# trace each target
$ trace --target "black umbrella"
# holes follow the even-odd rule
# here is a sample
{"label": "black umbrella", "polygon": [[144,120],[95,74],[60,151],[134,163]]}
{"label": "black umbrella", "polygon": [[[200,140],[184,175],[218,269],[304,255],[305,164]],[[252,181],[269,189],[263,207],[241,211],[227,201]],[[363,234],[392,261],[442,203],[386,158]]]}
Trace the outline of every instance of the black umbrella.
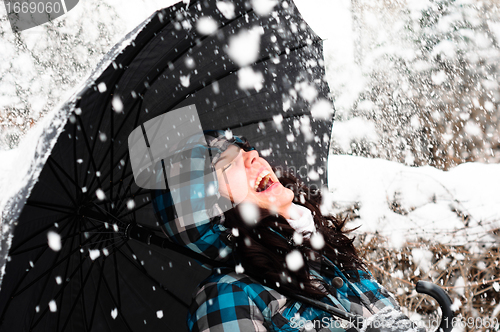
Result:
{"label": "black umbrella", "polygon": [[[321,41],[301,18],[292,1],[280,1],[272,8],[252,7],[252,3],[241,0],[229,2],[200,0],[191,2],[189,6],[179,4],[157,12],[133,31],[109,53],[81,91],[53,116],[56,120],[38,141],[42,148],[33,163],[25,188],[9,202],[3,214],[5,225],[15,225],[12,242],[2,240],[2,266],[7,261],[0,292],[0,331],[181,331],[185,329],[185,317],[194,286],[210,272],[174,250],[161,248],[171,245],[161,237],[152,238],[158,246],[127,239],[126,228],[138,224],[153,234],[161,235],[150,204],[149,190],[136,186],[131,166],[127,141],[131,132],[153,118],[188,105],[195,105],[203,130],[231,130],[234,134],[246,136],[273,164],[278,162],[301,174],[309,185],[318,187],[326,183],[326,163],[333,111],[324,77]],[[239,55],[240,45],[247,47],[257,39],[257,53],[249,48]],[[133,237],[141,237],[141,232],[135,232]]]}

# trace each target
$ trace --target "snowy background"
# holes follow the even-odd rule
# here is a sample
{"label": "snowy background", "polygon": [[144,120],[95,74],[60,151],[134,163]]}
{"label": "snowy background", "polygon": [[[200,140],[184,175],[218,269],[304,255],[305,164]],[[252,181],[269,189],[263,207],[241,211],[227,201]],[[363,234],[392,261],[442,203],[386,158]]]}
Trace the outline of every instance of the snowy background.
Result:
{"label": "snowy background", "polygon": [[[357,227],[358,245],[363,247],[375,269],[386,270],[375,275],[385,281],[411,311],[422,311],[409,285],[420,279],[439,281],[450,293],[457,311],[466,317],[487,316],[500,318],[499,252],[500,224],[500,105],[500,89],[498,78],[500,62],[500,5],[495,1],[460,0],[456,1],[295,0],[297,5],[312,28],[323,38],[328,79],[337,111],[333,129],[332,148],[329,164],[329,192],[323,205],[327,211],[337,213],[349,219],[349,227]],[[13,35],[7,20],[4,6],[0,6],[0,185],[3,193],[0,197],[0,209],[8,193],[15,192],[15,178],[23,161],[30,157],[37,135],[36,124],[68,97],[90,73],[104,54],[127,33],[157,9],[171,5],[177,1],[144,0],[127,3],[115,0],[86,0],[54,22]]]}

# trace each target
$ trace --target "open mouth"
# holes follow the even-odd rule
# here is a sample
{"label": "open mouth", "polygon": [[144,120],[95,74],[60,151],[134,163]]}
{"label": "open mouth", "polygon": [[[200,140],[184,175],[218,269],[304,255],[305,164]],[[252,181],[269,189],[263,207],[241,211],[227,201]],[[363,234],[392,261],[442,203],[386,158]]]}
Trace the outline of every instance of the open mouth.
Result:
{"label": "open mouth", "polygon": [[272,186],[275,182],[271,179],[271,175],[269,171],[263,171],[256,180],[254,188],[256,192],[262,192],[266,190]]}

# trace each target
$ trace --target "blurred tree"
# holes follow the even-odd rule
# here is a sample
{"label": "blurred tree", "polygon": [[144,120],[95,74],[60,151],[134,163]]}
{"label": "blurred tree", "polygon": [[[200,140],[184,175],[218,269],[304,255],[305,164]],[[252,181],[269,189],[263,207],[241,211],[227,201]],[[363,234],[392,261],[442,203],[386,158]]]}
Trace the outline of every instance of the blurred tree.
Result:
{"label": "blurred tree", "polygon": [[[353,141],[349,152],[334,143],[336,151],[401,161],[411,165],[430,165],[444,169],[467,161],[500,162],[499,108],[500,92],[498,83],[500,51],[498,45],[500,34],[500,17],[497,3],[468,0],[454,1],[450,0],[412,1],[403,2],[378,2],[378,6],[390,7],[390,12],[399,16],[393,17],[391,27],[385,38],[372,38],[369,50],[363,57],[363,70],[368,79],[367,85],[353,106],[352,117],[361,117],[375,123],[378,139]],[[356,10],[366,12],[368,5],[361,3]]]}
{"label": "blurred tree", "polygon": [[104,2],[90,1],[82,1],[78,6],[78,16],[72,11],[55,21],[18,33],[13,33],[5,15],[0,20],[0,47],[2,51],[0,55],[0,148],[12,148],[18,145],[20,137],[46,113],[59,103],[68,91],[79,84],[121,35],[123,28],[114,8]]}

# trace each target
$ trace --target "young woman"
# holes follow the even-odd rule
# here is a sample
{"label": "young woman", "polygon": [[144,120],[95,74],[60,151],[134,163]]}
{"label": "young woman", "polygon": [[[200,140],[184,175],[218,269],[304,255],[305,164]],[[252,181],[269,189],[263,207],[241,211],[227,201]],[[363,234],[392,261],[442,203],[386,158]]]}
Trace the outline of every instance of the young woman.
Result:
{"label": "young woman", "polygon": [[[190,309],[188,325],[190,331],[243,331],[356,331],[352,326],[313,306],[294,300],[292,294],[298,294],[330,304],[344,311],[370,318],[376,327],[386,326],[386,331],[413,331],[413,325],[399,310],[398,305],[388,292],[376,282],[367,270],[353,245],[353,240],[347,237],[343,222],[331,216],[323,216],[320,211],[321,196],[319,192],[312,192],[291,175],[275,173],[269,163],[242,137],[233,137],[229,139],[217,132],[189,142],[183,152],[177,154],[183,165],[171,169],[181,169],[186,173],[182,177],[176,170],[177,178],[191,178],[174,189],[156,191],[153,198],[154,207],[167,235],[175,241],[212,259],[227,262],[228,268],[216,268],[212,275],[201,284]],[[176,206],[176,196],[179,203],[189,201],[189,208]],[[173,172],[166,167],[162,173]],[[178,214],[180,209],[190,212]],[[213,182],[208,175],[212,170]],[[211,158],[201,157],[207,155],[207,149]],[[185,195],[178,193],[185,189]]]}

